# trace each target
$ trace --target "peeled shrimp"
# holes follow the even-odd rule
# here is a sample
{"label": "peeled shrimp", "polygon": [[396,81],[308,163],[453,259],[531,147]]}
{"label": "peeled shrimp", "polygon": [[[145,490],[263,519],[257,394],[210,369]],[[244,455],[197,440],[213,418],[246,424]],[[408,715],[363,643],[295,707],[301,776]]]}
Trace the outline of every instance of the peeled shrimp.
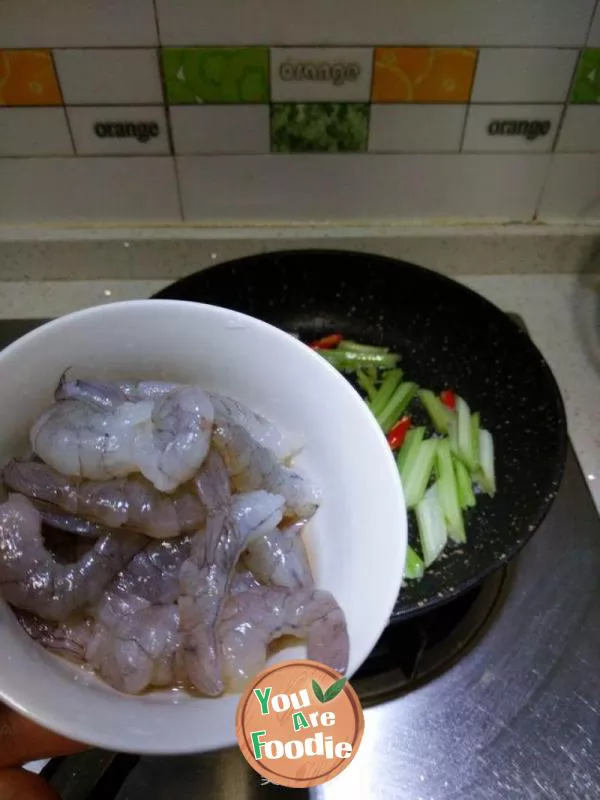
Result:
{"label": "peeled shrimp", "polygon": [[107,683],[119,690],[129,694],[136,694],[151,686],[163,686],[171,684],[177,679],[176,653],[180,642],[178,607],[174,604],[162,605],[153,604],[138,596],[119,591],[107,593],[94,612],[95,623],[92,637],[85,650],[85,659]]}
{"label": "peeled shrimp", "polygon": [[82,663],[85,661],[85,651],[93,635],[93,622],[89,620],[82,620],[71,623],[65,623],[48,621],[29,613],[17,611],[16,616],[20,624],[30,637],[47,649],[70,657]]}
{"label": "peeled shrimp", "polygon": [[42,504],[38,505],[35,501],[34,506],[38,509],[43,523],[49,527],[82,537],[96,539],[107,531],[104,527],[92,521],[73,515],[64,512],[49,510]]}
{"label": "peeled shrimp", "polygon": [[177,602],[179,594],[179,575],[182,565],[190,555],[192,535],[185,535],[176,539],[162,540],[152,540],[134,556],[126,567],[117,577],[111,587],[118,592],[137,596],[153,604],[168,604]]}
{"label": "peeled shrimp", "polygon": [[111,385],[64,381],[62,378],[56,393],[60,399],[41,415],[31,430],[30,439],[33,450],[42,460],[65,475],[101,480],[124,476],[139,471],[161,491],[169,492],[193,477],[206,457],[210,444],[214,411],[207,394],[198,386],[184,386],[150,400],[131,402],[124,397],[119,403],[119,391]]}
{"label": "peeled shrimp", "polygon": [[282,517],[284,501],[282,497],[259,491],[230,496],[227,470],[217,453],[211,451],[206,466],[198,480],[198,490],[209,511],[206,530],[194,537],[191,556],[182,566],[180,574],[181,595],[178,602],[181,615],[181,629],[183,633],[183,661],[188,677],[199,690],[214,697],[223,691],[220,652],[216,642],[215,629],[224,599],[233,576],[233,571],[249,537],[274,528],[278,525]]}
{"label": "peeled shrimp", "polygon": [[140,476],[136,476],[108,481],[88,481],[67,477],[45,464],[31,461],[11,461],[4,469],[4,481],[8,487],[38,501],[49,504],[44,510],[55,513],[57,507],[67,513],[91,520],[111,528],[128,528],[155,538],[167,538],[179,536],[183,533],[197,530],[204,522],[206,515],[204,507],[197,495],[195,488],[190,484],[169,495],[160,494],[150,482]]}
{"label": "peeled shrimp", "polygon": [[46,549],[41,534],[41,517],[30,501],[22,495],[11,494],[5,503],[0,504],[0,591],[5,600],[18,608],[32,612],[47,620],[63,620],[76,610],[94,603],[100,596],[107,585],[143,545],[144,537],[111,532],[99,538],[92,549],[73,565],[64,565],[57,563]]}
{"label": "peeled shrimp", "polygon": [[282,587],[262,586],[248,591],[229,595],[223,608],[218,629],[218,636],[222,646],[224,679],[227,686],[234,691],[240,690],[250,677],[265,668],[268,644],[281,636],[287,634],[307,639],[307,657],[327,665],[344,674],[348,666],[349,642],[344,614],[330,593],[317,590],[290,590]]}
{"label": "peeled shrimp", "polygon": [[[256,442],[272,451],[279,460],[289,459],[301,449],[301,441],[299,437],[283,433],[265,418],[250,409],[239,401],[228,396],[208,391],[208,396],[213,405],[215,421],[238,424],[245,428]],[[125,399],[135,402],[146,400],[154,400],[175,390],[183,388],[182,384],[159,381],[119,382],[103,384],[90,384],[80,381],[68,382],[64,381],[55,399],[80,398],[95,402],[101,407],[114,407]]]}
{"label": "peeled shrimp", "polygon": [[73,622],[49,622],[32,615],[18,614],[19,623],[31,637],[47,649],[89,666],[112,687],[127,694],[136,694],[152,686],[168,686],[183,677],[177,657],[180,640],[178,629],[179,614],[176,605],[154,605],[136,596],[118,592],[108,592],[95,611],[94,618]]}
{"label": "peeled shrimp", "polygon": [[314,579],[312,574],[307,552],[301,534],[304,520],[289,526],[283,530],[276,529],[251,538],[248,543],[243,559],[245,565],[262,583],[285,587],[291,589],[314,587]]}
{"label": "peeled shrimp", "polygon": [[215,422],[213,438],[214,445],[223,457],[230,475],[234,490],[240,492],[252,491],[261,488],[284,497],[288,514],[292,516],[308,518],[314,514],[319,504],[319,493],[309,480],[293,468],[282,465],[273,452],[253,439],[249,432],[241,425],[220,419]]}
{"label": "peeled shrimp", "polygon": [[279,461],[289,460],[300,451],[302,444],[301,438],[293,435],[283,433],[274,425],[265,418],[250,409],[238,401],[227,396],[214,393],[208,393],[216,413],[214,418],[217,425],[232,423],[243,427],[256,443],[272,452]]}

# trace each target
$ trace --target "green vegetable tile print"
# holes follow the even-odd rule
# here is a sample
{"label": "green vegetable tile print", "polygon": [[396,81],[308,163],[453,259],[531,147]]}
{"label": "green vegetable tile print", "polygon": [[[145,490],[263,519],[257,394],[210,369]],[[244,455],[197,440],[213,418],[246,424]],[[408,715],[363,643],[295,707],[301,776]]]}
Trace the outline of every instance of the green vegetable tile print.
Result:
{"label": "green vegetable tile print", "polygon": [[600,102],[600,49],[589,49],[583,51],[580,58],[572,91],[571,98],[571,102],[581,104],[596,103]]}
{"label": "green vegetable tile print", "polygon": [[287,153],[314,152],[357,152],[366,150],[369,107],[366,103],[278,103],[271,106],[271,152]]}
{"label": "green vegetable tile print", "polygon": [[162,51],[162,64],[167,100],[170,104],[223,103],[267,103],[269,99],[269,58],[267,48],[232,48],[211,47],[207,48],[167,48]]}

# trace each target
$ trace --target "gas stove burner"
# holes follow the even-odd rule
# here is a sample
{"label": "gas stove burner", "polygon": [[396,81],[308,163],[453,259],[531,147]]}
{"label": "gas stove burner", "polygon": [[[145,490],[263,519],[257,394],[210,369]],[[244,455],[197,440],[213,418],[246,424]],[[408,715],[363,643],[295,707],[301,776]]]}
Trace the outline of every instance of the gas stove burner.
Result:
{"label": "gas stove burner", "polygon": [[494,614],[500,607],[508,591],[510,583],[511,567],[505,567],[492,575],[480,585],[441,607],[405,621],[391,623],[381,637],[367,660],[352,678],[352,684],[357,691],[364,707],[369,707],[408,692],[448,669],[476,644],[485,631]]}

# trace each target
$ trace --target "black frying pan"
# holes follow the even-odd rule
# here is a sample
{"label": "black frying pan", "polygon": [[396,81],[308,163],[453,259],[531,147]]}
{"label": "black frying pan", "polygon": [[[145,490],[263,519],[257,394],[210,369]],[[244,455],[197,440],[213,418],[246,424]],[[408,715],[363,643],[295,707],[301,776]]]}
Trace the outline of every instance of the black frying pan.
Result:
{"label": "black frying pan", "polygon": [[566,422],[562,399],[550,369],[530,338],[506,315],[476,293],[439,274],[411,264],[368,254],[321,250],[308,250],[263,254],[221,264],[178,281],[159,293],[157,297],[204,302],[230,308],[259,318],[309,341],[334,331],[367,344],[386,345],[401,354],[405,377],[437,392],[449,386],[466,399],[472,409],[481,411],[482,424],[492,432],[495,444],[498,491],[494,499],[479,496],[476,508],[466,513],[467,545],[451,550],[429,569],[422,580],[406,582],[392,616],[393,622],[435,607],[468,590],[511,558],[520,550],[542,521],[556,494],[562,477],[566,454]]}

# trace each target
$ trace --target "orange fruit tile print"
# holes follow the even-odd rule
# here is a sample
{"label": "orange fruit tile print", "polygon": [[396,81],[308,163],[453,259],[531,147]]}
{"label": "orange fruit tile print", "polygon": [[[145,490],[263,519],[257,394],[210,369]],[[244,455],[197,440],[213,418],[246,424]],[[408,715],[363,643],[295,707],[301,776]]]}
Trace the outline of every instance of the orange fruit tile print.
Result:
{"label": "orange fruit tile print", "polygon": [[0,50],[0,106],[52,106],[63,104],[50,50]]}
{"label": "orange fruit tile print", "polygon": [[469,48],[399,47],[382,47],[375,50],[375,58],[372,97],[372,102],[443,103],[461,103],[468,102],[470,98],[478,50]]}

